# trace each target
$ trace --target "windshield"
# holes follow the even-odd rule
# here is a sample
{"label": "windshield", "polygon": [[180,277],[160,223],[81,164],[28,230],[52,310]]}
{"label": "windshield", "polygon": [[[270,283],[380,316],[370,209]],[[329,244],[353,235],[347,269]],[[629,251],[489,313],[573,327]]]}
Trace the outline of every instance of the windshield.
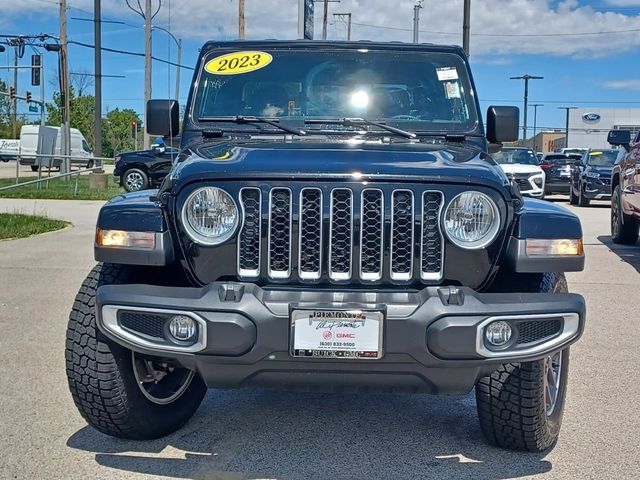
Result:
{"label": "windshield", "polygon": [[591,151],[588,156],[587,163],[589,166],[593,166],[608,167],[613,166],[618,156],[619,150],[604,150],[602,151]]}
{"label": "windshield", "polygon": [[492,155],[492,157],[498,164],[515,164],[538,165],[538,159],[532,151],[521,149],[503,149],[503,150]]}
{"label": "windshield", "polygon": [[[237,115],[295,121],[337,120],[347,118],[363,118],[420,131],[451,131],[466,132],[474,129],[477,123],[476,106],[465,65],[459,56],[445,53],[384,52],[361,50],[280,50],[241,52],[223,55],[216,51],[205,58],[199,80],[192,114],[195,121],[216,120]],[[264,125],[252,125],[256,128],[268,128]],[[342,129],[346,126],[333,126]]]}
{"label": "windshield", "polygon": [[544,163],[550,163],[556,166],[573,165],[576,161],[581,159],[581,156],[577,155],[571,155],[560,154],[556,155],[547,155],[544,159]]}

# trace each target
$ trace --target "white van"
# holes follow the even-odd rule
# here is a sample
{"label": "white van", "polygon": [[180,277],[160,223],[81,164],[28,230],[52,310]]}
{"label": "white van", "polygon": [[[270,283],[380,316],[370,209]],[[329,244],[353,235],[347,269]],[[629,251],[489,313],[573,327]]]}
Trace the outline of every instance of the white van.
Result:
{"label": "white van", "polygon": [[[61,127],[57,127],[34,125],[25,125],[21,127],[20,138],[20,165],[30,165],[33,172],[38,170],[38,161],[35,155],[39,153],[43,154],[53,153],[53,158],[40,158],[40,164],[44,166],[60,167],[63,160],[55,155],[61,155]],[[77,129],[71,127],[70,131],[71,143],[71,156],[76,158],[71,158],[71,165],[78,165],[83,167],[90,168],[94,165],[93,154],[86,140],[81,132]]]}
{"label": "white van", "polygon": [[19,152],[19,148],[20,142],[18,139],[0,139],[0,160],[6,162],[16,159]]}

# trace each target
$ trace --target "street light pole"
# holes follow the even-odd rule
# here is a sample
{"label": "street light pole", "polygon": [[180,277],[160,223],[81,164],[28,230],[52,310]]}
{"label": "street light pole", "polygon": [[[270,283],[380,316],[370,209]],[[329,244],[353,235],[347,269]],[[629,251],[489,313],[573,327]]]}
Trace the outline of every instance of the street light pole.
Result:
{"label": "street light pole", "polygon": [[[60,64],[62,112],[62,122],[61,135],[62,143],[61,154],[64,155],[62,163],[61,173],[69,173],[71,168],[69,156],[71,152],[70,145],[70,97],[68,63],[68,50],[67,27],[66,16],[67,18],[67,4],[66,0],[60,0],[60,38],[59,42],[60,46],[59,55]],[[68,182],[68,177],[64,177]]]}
{"label": "street light pole", "polygon": [[569,114],[570,110],[576,109],[579,107],[574,106],[571,106],[567,107],[559,107],[557,108],[566,110],[566,116],[565,135],[565,148],[569,148]]}
{"label": "street light pole", "polygon": [[422,0],[418,0],[418,1],[414,6],[414,14],[413,37],[413,43],[418,43],[419,41],[419,16],[420,10],[422,7]]}
{"label": "street light pole", "polygon": [[471,11],[470,13],[471,5],[471,0],[464,0],[463,15],[463,48],[468,57],[470,54],[470,19]]}
{"label": "street light pole", "polygon": [[536,153],[537,153],[537,140],[536,136],[537,124],[537,108],[545,105],[543,104],[536,103],[531,105],[534,107],[534,115],[533,136],[533,140],[534,138],[533,144],[533,148]]}
{"label": "street light pole", "polygon": [[182,39],[178,39],[168,30],[162,27],[157,26],[153,26],[151,30],[159,30],[163,31],[169,35],[172,40],[176,43],[177,47],[176,85],[175,86],[175,99],[179,100],[180,71],[182,48]]}
{"label": "street light pole", "polygon": [[544,77],[538,76],[534,76],[527,74],[517,77],[510,77],[510,79],[515,80],[524,80],[525,87],[524,88],[524,94],[523,131],[523,140],[526,141],[527,137],[528,109],[528,84],[529,80],[533,80],[544,79]]}

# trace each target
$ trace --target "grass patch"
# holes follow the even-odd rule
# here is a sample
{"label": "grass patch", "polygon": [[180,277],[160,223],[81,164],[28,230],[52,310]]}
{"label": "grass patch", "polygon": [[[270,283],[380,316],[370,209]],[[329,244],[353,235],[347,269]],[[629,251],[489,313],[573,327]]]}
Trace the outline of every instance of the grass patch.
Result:
{"label": "grass patch", "polygon": [[61,229],[67,226],[67,222],[62,221],[40,216],[36,216],[12,213],[0,213],[0,239],[6,239],[21,238]]}
{"label": "grass patch", "polygon": [[[59,178],[50,180],[41,184],[39,189],[37,184],[28,185],[3,191],[0,191],[0,198],[48,199],[92,200],[108,200],[120,194],[126,193],[124,189],[118,185],[117,180],[112,175],[108,175],[108,183],[106,189],[93,189],[89,187],[89,174],[82,174],[78,179],[78,186],[76,195],[76,176],[71,176],[67,182]],[[0,187],[11,185],[15,184],[15,179],[8,178],[0,179]],[[27,177],[20,177],[20,183],[31,180],[36,180],[38,176],[31,176]]]}

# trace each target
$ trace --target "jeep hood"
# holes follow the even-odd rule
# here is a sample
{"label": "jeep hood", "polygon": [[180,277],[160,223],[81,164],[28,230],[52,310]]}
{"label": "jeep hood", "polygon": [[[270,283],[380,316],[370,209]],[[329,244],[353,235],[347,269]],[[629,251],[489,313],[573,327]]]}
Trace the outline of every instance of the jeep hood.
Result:
{"label": "jeep hood", "polygon": [[346,142],[263,142],[206,145],[182,153],[170,176],[170,187],[174,193],[188,183],[196,181],[249,179],[308,180],[334,181],[338,180],[379,181],[385,180],[409,182],[414,181],[480,184],[498,189],[509,186],[506,177],[491,158],[475,148],[453,144],[402,143],[380,144],[358,144]]}

